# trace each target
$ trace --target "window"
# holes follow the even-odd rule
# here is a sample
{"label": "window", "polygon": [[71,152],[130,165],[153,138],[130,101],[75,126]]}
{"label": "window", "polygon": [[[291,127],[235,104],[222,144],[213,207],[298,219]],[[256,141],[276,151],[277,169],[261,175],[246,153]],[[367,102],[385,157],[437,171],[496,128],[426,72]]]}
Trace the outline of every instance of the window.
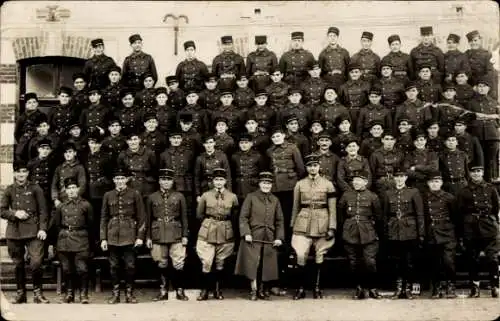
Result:
{"label": "window", "polygon": [[22,113],[24,109],[24,94],[28,92],[36,92],[39,98],[41,110],[46,111],[51,107],[57,105],[57,92],[60,86],[66,86],[73,88],[72,74],[82,71],[85,63],[84,59],[69,57],[54,56],[50,57],[42,57],[25,59],[20,61],[20,94],[21,94],[19,106]]}

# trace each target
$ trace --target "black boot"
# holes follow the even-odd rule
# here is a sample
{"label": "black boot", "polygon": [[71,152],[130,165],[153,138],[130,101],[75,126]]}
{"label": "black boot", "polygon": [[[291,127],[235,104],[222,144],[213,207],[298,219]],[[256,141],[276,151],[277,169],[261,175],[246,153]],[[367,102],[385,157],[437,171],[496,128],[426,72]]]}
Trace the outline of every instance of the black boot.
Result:
{"label": "black boot", "polygon": [[480,296],[480,286],[479,282],[473,282],[470,292],[468,296],[470,298],[479,298]]}
{"label": "black boot", "polygon": [[322,264],[321,263],[317,263],[316,266],[316,276],[313,291],[313,298],[316,299],[321,299],[323,298],[323,294],[321,289],[320,288],[320,282],[321,268]]}
{"label": "black boot", "polygon": [[215,287],[213,295],[215,299],[219,300],[223,300],[225,298],[224,297],[221,290],[222,286],[224,273],[223,270],[217,270],[215,276]]}
{"label": "black boot", "polygon": [[16,296],[13,302],[15,304],[27,303],[27,298],[25,285],[26,283],[25,275],[25,271],[24,264],[21,268],[20,266],[15,268],[15,275],[17,287],[17,291]]}
{"label": "black boot", "polygon": [[176,290],[176,299],[182,301],[186,301],[190,299],[185,295],[184,288],[183,284],[185,279],[183,270],[174,270],[174,286]]}
{"label": "black boot", "polygon": [[33,301],[38,304],[40,303],[47,304],[51,302],[46,298],[44,296],[41,287],[40,287],[33,289],[34,294]]}
{"label": "black boot", "polygon": [[490,283],[491,289],[491,294],[492,298],[498,298],[499,296],[499,285],[498,278],[494,278]]}
{"label": "black boot", "polygon": [[108,304],[115,304],[120,303],[120,285],[118,284],[114,285],[113,284],[112,295],[108,300]]}
{"label": "black boot", "polygon": [[27,303],[27,298],[26,289],[18,289],[16,293],[16,295],[12,303],[14,304],[18,304]]}
{"label": "black boot", "polygon": [[365,297],[365,293],[363,289],[360,285],[357,285],[354,296],[353,295],[353,299],[364,299]]}
{"label": "black boot", "polygon": [[64,298],[63,299],[63,303],[73,303],[75,302],[74,293],[73,289],[69,287],[66,290],[66,294]]}
{"label": "black boot", "polygon": [[451,299],[457,298],[457,295],[455,291],[455,286],[454,282],[450,281],[447,281],[446,298]]}
{"label": "black boot", "polygon": [[253,301],[257,301],[258,299],[258,295],[257,290],[251,289],[249,295],[249,300]]}
{"label": "black boot", "polygon": [[307,296],[306,295],[304,288],[305,268],[304,266],[298,266],[297,269],[297,274],[296,281],[298,286],[297,287],[295,295],[293,297],[294,300],[298,300],[303,299]]}
{"label": "black boot", "polygon": [[127,284],[126,289],[126,303],[129,303],[134,304],[138,303],[138,301],[135,296],[134,293],[134,289],[132,284]]}
{"label": "black boot", "polygon": [[414,298],[412,292],[412,283],[407,281],[405,281],[405,285],[404,287],[405,289],[404,294],[404,298],[409,299],[411,299],[410,300]]}
{"label": "black boot", "polygon": [[403,286],[403,282],[401,278],[398,278],[396,281],[396,288],[394,294],[390,297],[393,299],[399,299],[404,297]]}
{"label": "black boot", "polygon": [[443,297],[443,289],[441,283],[437,281],[433,281],[432,284],[432,296],[431,294],[432,299],[439,299]]}
{"label": "black boot", "polygon": [[83,304],[87,304],[89,303],[89,299],[88,295],[89,285],[88,276],[86,275],[82,275],[81,278],[80,297],[80,303]]}
{"label": "black boot", "polygon": [[257,294],[258,298],[262,300],[270,300],[270,293],[268,287],[269,286],[262,281],[261,281],[259,285],[259,288]]}
{"label": "black boot", "polygon": [[167,273],[166,269],[162,269],[164,268],[160,269],[160,291],[158,295],[154,298],[153,297],[153,301],[159,301],[168,300],[168,286]]}
{"label": "black boot", "polygon": [[382,297],[382,296],[378,291],[376,288],[373,288],[369,290],[368,295],[370,298],[377,299],[381,299]]}
{"label": "black boot", "polygon": [[201,280],[201,288],[199,296],[197,297],[197,301],[203,301],[208,300],[209,295],[208,292],[209,285],[210,283],[211,273],[202,273]]}

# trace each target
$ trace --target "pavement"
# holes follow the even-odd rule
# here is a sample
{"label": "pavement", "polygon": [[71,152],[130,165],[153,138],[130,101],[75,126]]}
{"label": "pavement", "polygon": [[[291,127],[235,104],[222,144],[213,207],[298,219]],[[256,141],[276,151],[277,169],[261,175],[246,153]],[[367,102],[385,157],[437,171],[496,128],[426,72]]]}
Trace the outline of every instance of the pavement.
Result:
{"label": "pavement", "polygon": [[[324,300],[312,300],[310,292],[305,300],[293,301],[290,296],[282,297],[273,297],[273,301],[248,301],[246,291],[230,290],[223,291],[226,299],[222,301],[211,300],[202,302],[195,301],[199,290],[189,290],[185,292],[191,299],[186,302],[176,301],[174,292],[170,292],[170,301],[150,302],[157,292],[153,288],[137,291],[138,304],[125,304],[109,305],[105,303],[110,291],[99,293],[92,293],[90,305],[74,304],[57,304],[58,298],[55,291],[46,291],[45,295],[55,304],[35,304],[31,303],[19,305],[9,304],[7,300],[12,300],[15,293],[11,291],[3,293],[0,299],[3,318],[9,320],[62,320],[67,321],[80,320],[113,320],[128,321],[157,320],[165,321],[196,320],[216,321],[233,320],[298,320],[302,321],[315,320],[395,320],[399,321],[428,320],[494,320],[500,317],[500,300],[491,298],[486,290],[482,290],[482,299],[467,299],[465,291],[459,290],[459,298],[452,300],[447,299],[435,300],[427,299],[429,293],[424,293],[422,297],[414,300],[392,300],[388,299],[355,301],[350,298],[351,290],[326,290]],[[31,292],[27,300],[32,303]],[[388,291],[383,295],[391,295]]]}

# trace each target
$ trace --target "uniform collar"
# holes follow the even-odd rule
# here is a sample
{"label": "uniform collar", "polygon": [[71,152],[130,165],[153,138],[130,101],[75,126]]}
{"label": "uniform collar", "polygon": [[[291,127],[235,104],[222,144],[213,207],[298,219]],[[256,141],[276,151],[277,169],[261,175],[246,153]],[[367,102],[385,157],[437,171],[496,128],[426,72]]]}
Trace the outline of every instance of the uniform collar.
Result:
{"label": "uniform collar", "polygon": [[71,161],[66,161],[66,159],[63,163],[64,166],[74,167],[75,166],[79,163],[77,159],[75,159]]}
{"label": "uniform collar", "polygon": [[127,155],[131,156],[136,154],[139,155],[143,155],[145,150],[145,147],[144,146],[140,146],[138,150],[135,152],[134,152],[128,148],[127,149]]}

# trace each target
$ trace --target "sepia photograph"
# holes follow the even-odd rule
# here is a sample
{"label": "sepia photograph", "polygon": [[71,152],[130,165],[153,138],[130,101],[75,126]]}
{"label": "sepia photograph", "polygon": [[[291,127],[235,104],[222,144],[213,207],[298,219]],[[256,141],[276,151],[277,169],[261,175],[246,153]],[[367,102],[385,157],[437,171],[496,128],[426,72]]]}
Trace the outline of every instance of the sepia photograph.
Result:
{"label": "sepia photograph", "polygon": [[11,1],[0,5],[0,312],[3,320],[208,320],[395,320],[494,320],[500,318],[500,15],[496,1]]}

